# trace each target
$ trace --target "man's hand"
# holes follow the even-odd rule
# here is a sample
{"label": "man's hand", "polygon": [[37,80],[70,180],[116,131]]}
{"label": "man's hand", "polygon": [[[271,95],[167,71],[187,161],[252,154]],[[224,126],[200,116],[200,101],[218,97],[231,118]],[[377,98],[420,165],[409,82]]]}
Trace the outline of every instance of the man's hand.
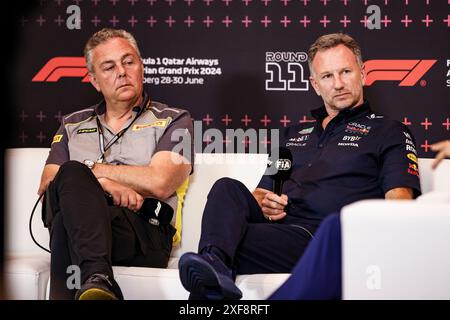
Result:
{"label": "man's hand", "polygon": [[132,189],[119,183],[109,179],[105,178],[100,178],[98,180],[105,192],[106,192],[112,196],[114,205],[120,206],[121,207],[125,207],[135,212],[137,212],[141,207],[145,199],[138,193]]}
{"label": "man's hand", "polygon": [[45,191],[50,183],[54,178],[58,171],[60,166],[55,164],[47,164],[49,165],[45,165],[41,178],[40,184],[37,192],[40,197]]}
{"label": "man's hand", "polygon": [[445,140],[431,145],[431,150],[438,153],[435,158],[435,159],[432,164],[432,168],[435,169],[441,161],[445,158],[450,158],[450,140]]}
{"label": "man's hand", "polygon": [[288,203],[288,199],[287,195],[283,194],[280,196],[270,191],[261,188],[257,188],[253,193],[253,194],[259,205],[266,219],[273,221],[281,220],[286,216],[286,212],[283,210]]}

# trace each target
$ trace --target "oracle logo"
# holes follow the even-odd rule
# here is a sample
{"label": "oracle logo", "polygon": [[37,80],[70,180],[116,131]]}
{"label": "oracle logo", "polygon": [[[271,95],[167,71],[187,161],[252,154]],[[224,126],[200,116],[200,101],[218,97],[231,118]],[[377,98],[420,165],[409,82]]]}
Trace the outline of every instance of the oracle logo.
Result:
{"label": "oracle logo", "polygon": [[78,77],[82,78],[81,82],[89,82],[88,71],[84,57],[54,57],[47,62],[37,74],[33,77],[32,82],[56,82],[65,77]]}
{"label": "oracle logo", "polygon": [[400,81],[399,86],[414,86],[423,76],[436,62],[438,60],[369,60],[364,63],[367,76],[365,83],[366,86],[370,86],[377,81]]}

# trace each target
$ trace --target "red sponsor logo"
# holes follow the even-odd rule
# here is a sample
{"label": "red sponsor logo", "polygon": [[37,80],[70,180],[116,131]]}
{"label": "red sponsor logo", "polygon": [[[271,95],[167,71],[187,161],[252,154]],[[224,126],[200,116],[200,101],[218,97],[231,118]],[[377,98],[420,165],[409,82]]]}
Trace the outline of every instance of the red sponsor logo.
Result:
{"label": "red sponsor logo", "polygon": [[365,135],[369,133],[369,130],[365,128],[359,128],[349,125],[347,125],[346,129],[348,129],[348,130],[356,133],[360,133]]}
{"label": "red sponsor logo", "polygon": [[367,75],[365,85],[370,86],[376,81],[400,81],[399,86],[414,86],[423,76],[436,62],[438,60],[369,60],[365,62],[365,68]]}
{"label": "red sponsor logo", "polygon": [[84,57],[54,57],[47,62],[37,74],[33,77],[32,82],[57,82],[60,78],[67,77],[81,77],[83,82],[89,82],[88,71]]}
{"label": "red sponsor logo", "polygon": [[408,169],[408,173],[419,177],[419,172],[414,170]]}

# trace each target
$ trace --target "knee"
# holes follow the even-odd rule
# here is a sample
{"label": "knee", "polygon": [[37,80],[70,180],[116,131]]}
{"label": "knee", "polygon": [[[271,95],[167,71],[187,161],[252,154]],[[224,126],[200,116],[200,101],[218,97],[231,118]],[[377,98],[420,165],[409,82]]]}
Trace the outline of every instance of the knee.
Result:
{"label": "knee", "polygon": [[242,190],[242,188],[246,188],[241,182],[235,179],[225,177],[217,180],[212,187],[210,191],[210,194],[216,193],[220,193],[229,192],[236,189]]}
{"label": "knee", "polygon": [[85,165],[77,161],[70,160],[62,164],[54,180],[54,184],[59,187],[63,183],[73,181],[74,177],[78,179],[85,177],[88,178],[93,175],[90,169]]}
{"label": "knee", "polygon": [[77,161],[72,160],[65,162],[60,168],[58,174],[60,175],[77,176],[83,173],[90,172],[89,168],[85,165]]}

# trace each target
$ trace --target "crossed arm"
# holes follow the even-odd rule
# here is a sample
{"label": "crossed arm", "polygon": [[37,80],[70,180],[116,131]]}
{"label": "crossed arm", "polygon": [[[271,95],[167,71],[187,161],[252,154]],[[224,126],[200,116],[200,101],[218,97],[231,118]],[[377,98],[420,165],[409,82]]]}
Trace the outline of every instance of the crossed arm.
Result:
{"label": "crossed arm", "polygon": [[[112,196],[114,204],[124,207],[128,207],[131,210],[135,211],[139,210],[145,197],[152,197],[163,200],[172,195],[175,191],[185,180],[189,176],[191,169],[191,165],[185,158],[178,154],[170,151],[160,151],[153,156],[148,166],[108,165],[110,164],[96,164],[93,169],[93,174],[96,176],[104,191]],[[59,169],[59,165],[49,164],[44,167],[38,192],[41,195],[55,176]]]}

